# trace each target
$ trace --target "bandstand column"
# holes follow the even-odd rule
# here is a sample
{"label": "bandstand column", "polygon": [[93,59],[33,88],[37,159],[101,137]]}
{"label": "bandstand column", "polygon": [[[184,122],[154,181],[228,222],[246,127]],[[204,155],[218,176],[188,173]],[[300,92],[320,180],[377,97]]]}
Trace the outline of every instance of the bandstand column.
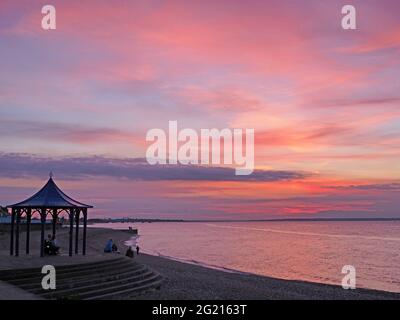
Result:
{"label": "bandstand column", "polygon": [[41,221],[41,234],[40,251],[40,256],[43,257],[44,255],[44,247],[45,231],[46,213],[46,209],[44,208],[42,208],[40,213]]}
{"label": "bandstand column", "polygon": [[70,209],[69,218],[70,225],[69,236],[69,256],[72,256],[73,250],[73,233],[74,215],[74,209],[72,208]]}
{"label": "bandstand column", "polygon": [[32,209],[30,208],[28,208],[27,211],[26,229],[26,254],[28,255],[30,252],[30,235],[31,221]]}
{"label": "bandstand column", "polygon": [[83,226],[83,240],[82,255],[85,255],[86,253],[86,241],[87,233],[86,235],[87,229],[87,208],[84,208],[83,211],[83,219],[84,217]]}
{"label": "bandstand column", "polygon": [[20,224],[21,214],[21,210],[19,207],[16,211],[16,237],[15,252],[15,256],[19,256],[19,238]]}
{"label": "bandstand column", "polygon": [[80,213],[80,209],[76,209],[75,212],[75,221],[76,225],[75,242],[75,254],[78,254],[79,236],[79,223]]}
{"label": "bandstand column", "polygon": [[13,207],[12,209],[11,220],[10,241],[10,255],[13,255],[14,253],[14,229],[15,217],[16,211]]}
{"label": "bandstand column", "polygon": [[52,234],[53,238],[54,238],[56,234],[56,230],[57,216],[57,209],[53,209],[52,212]]}

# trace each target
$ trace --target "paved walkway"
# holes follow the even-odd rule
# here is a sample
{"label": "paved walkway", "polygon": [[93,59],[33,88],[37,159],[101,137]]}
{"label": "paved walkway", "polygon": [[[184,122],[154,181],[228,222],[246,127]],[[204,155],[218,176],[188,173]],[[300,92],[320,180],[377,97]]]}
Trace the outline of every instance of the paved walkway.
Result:
{"label": "paved walkway", "polygon": [[21,289],[10,284],[0,281],[0,300],[42,300],[41,298],[35,295]]}

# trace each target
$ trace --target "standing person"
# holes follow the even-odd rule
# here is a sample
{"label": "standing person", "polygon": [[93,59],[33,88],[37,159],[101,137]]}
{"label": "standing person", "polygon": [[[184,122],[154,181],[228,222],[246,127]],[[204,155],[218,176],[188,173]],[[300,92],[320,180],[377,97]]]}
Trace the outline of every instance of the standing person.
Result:
{"label": "standing person", "polygon": [[134,252],[131,246],[130,246],[126,252],[126,256],[132,258],[134,258]]}
{"label": "standing person", "polygon": [[136,250],[138,256],[139,254],[140,249],[138,245],[136,245]]}

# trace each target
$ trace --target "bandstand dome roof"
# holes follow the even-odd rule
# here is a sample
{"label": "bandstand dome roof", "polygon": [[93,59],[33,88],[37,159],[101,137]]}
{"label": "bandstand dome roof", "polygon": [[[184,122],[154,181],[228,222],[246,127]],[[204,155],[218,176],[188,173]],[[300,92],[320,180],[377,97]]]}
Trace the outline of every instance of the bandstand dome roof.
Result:
{"label": "bandstand dome roof", "polygon": [[73,199],[64,193],[56,184],[53,179],[51,175],[49,179],[45,186],[35,194],[29,198],[21,202],[11,205],[7,206],[7,208],[38,208],[42,207],[51,208],[93,208],[93,206],[82,203]]}

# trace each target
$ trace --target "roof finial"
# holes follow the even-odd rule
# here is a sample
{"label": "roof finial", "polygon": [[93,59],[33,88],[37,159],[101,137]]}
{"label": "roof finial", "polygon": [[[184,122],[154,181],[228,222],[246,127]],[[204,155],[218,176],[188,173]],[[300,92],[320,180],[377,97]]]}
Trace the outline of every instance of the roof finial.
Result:
{"label": "roof finial", "polygon": [[52,178],[54,177],[52,176],[54,176],[52,171],[49,172],[49,177]]}

